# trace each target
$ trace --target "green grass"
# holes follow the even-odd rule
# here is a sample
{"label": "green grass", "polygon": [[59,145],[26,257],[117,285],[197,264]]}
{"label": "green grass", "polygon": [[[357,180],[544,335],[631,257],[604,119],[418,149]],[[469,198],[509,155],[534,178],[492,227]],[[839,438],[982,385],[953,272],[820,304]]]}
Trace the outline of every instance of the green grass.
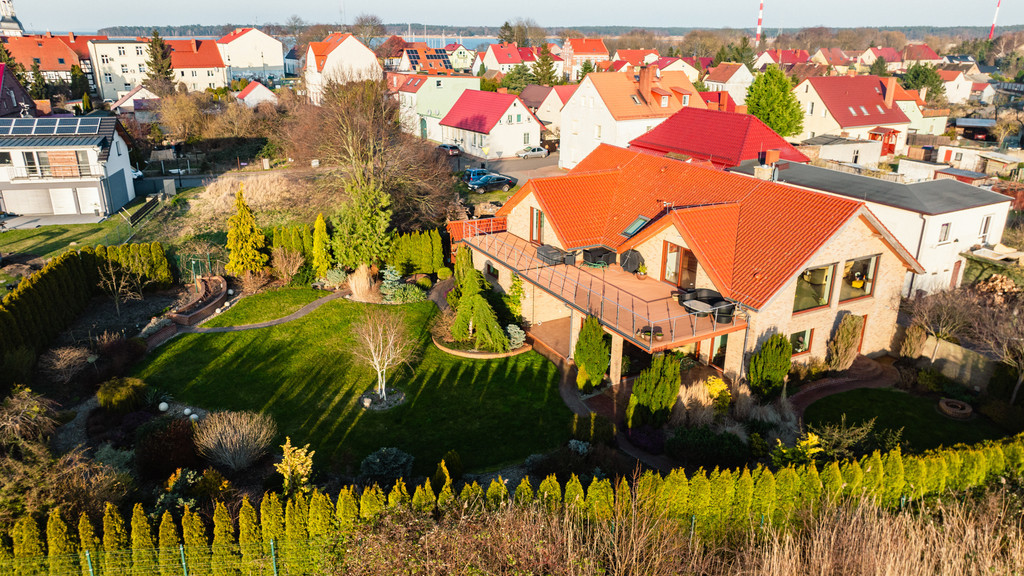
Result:
{"label": "green grass", "polygon": [[[107,241],[107,237],[119,226],[128,226],[120,215],[112,215],[102,222],[94,224],[58,225],[45,226],[29,229],[8,230],[0,234],[0,252],[23,253],[41,257],[48,257],[65,251],[73,241],[80,247],[95,245]],[[132,214],[144,205],[144,199],[139,198],[126,208]]]}
{"label": "green grass", "polygon": [[914,396],[905,392],[888,389],[859,389],[827,397],[812,404],[805,411],[804,419],[807,424],[838,423],[845,412],[848,424],[856,424],[877,417],[875,430],[904,428],[903,437],[910,445],[912,451],[918,452],[959,443],[975,443],[988,439],[997,439],[1008,435],[1005,431],[980,414],[970,421],[955,421],[940,414],[937,409],[937,398]]}
{"label": "green grass", "polygon": [[[554,365],[534,352],[500,360],[474,361],[455,358],[425,343],[420,361],[389,376],[389,384],[407,393],[407,403],[386,412],[366,412],[356,405],[360,395],[375,385],[374,373],[349,353],[353,343],[349,331],[365,305],[336,299],[302,319],[276,327],[232,333],[184,335],[173,340],[147,359],[135,374],[184,402],[213,410],[258,410],[274,415],[283,439],[286,434],[298,445],[310,443],[320,466],[348,463],[358,465],[362,458],[380,447],[395,446],[414,455],[418,474],[429,474],[448,449],[457,450],[468,470],[491,469],[554,448],[567,439],[570,414],[558,394],[559,373]],[[426,325],[437,309],[432,302],[404,306],[409,326],[428,344]]]}
{"label": "green grass", "polygon": [[330,294],[323,291],[306,288],[283,288],[278,290],[265,292],[244,298],[226,312],[209,320],[202,326],[207,327],[240,326],[264,322],[285,317],[297,311],[306,305]]}
{"label": "green grass", "polygon": [[16,284],[20,282],[20,278],[13,276],[0,272],[0,298],[7,294],[6,284]]}

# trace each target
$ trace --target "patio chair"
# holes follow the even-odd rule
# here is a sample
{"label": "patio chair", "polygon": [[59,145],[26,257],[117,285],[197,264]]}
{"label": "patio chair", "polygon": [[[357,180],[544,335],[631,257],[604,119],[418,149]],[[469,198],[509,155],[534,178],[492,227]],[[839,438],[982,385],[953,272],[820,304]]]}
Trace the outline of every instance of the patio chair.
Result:
{"label": "patio chair", "polygon": [[732,303],[725,300],[719,300],[711,304],[714,309],[715,324],[730,324],[733,322],[735,311],[735,304]]}

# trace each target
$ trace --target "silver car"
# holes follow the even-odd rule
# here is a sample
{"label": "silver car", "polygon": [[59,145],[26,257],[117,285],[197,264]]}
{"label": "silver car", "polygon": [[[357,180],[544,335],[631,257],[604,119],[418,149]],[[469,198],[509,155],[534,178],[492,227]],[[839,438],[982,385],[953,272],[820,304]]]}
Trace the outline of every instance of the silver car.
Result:
{"label": "silver car", "polygon": [[528,147],[517,153],[517,156],[524,159],[529,158],[544,158],[548,156],[549,152],[545,149],[541,147]]}

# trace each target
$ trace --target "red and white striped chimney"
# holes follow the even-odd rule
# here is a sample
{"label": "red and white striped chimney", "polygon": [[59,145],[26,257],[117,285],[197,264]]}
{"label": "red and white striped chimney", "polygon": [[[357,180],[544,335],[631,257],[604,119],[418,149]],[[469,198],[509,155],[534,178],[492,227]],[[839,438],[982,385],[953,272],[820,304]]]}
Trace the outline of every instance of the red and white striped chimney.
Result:
{"label": "red and white striped chimney", "polygon": [[764,0],[760,0],[760,6],[758,19],[756,36],[755,43],[755,48],[760,46],[761,37],[762,33],[763,15],[764,11]]}
{"label": "red and white striped chimney", "polygon": [[988,39],[990,41],[994,38],[994,33],[999,12],[1001,5],[1001,0],[998,0],[995,14],[993,22]]}

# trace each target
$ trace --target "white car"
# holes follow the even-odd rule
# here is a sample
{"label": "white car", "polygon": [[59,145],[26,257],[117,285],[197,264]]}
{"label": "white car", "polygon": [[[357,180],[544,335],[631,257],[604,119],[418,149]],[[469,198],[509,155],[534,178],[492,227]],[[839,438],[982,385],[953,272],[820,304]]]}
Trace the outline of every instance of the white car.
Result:
{"label": "white car", "polygon": [[134,167],[131,168],[132,177],[134,180],[138,180],[143,178],[144,176],[143,172],[138,169]]}
{"label": "white car", "polygon": [[519,157],[524,159],[529,158],[544,158],[548,156],[549,152],[545,149],[541,147],[528,147],[515,154]]}

